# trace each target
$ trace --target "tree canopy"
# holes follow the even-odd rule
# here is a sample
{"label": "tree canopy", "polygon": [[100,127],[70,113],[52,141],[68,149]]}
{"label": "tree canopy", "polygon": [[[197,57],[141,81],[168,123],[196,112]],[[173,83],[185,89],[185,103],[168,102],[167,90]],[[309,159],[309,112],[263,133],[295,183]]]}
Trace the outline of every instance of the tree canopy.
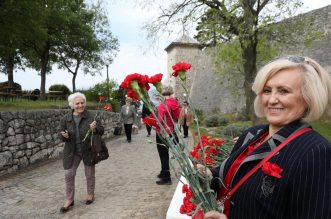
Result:
{"label": "tree canopy", "polygon": [[41,99],[45,98],[46,73],[51,73],[52,66],[55,62],[62,68],[66,68],[69,72],[73,74],[73,91],[75,91],[75,78],[80,68],[86,73],[96,74],[105,63],[110,64],[115,56],[119,46],[117,38],[112,35],[106,13],[102,10],[101,3],[98,1],[97,5],[86,5],[83,0],[36,0],[32,1],[26,0],[15,1],[9,0],[2,0],[0,7],[0,14],[3,19],[0,22],[0,49],[0,71],[8,75],[9,84],[14,84],[13,73],[15,68],[21,68],[30,67],[40,72],[41,80],[40,88],[41,92]]}
{"label": "tree canopy", "polygon": [[[267,60],[273,57],[276,52],[276,42],[280,43],[287,39],[295,40],[291,35],[295,30],[306,27],[302,25],[298,26],[298,22],[292,22],[292,27],[280,25],[278,23],[293,16],[302,5],[302,0],[195,0],[188,0],[178,1],[174,0],[164,6],[159,3],[160,15],[147,23],[144,28],[147,32],[147,38],[153,39],[166,31],[173,32],[172,25],[177,23],[184,25],[192,21],[196,26],[197,33],[195,38],[203,44],[207,46],[219,46],[223,60],[229,64],[234,65],[244,76],[244,91],[246,99],[246,106],[245,111],[246,115],[252,115],[253,108],[252,108],[255,95],[252,91],[251,88],[257,69],[257,64],[262,60]],[[272,41],[268,40],[272,37]]]}

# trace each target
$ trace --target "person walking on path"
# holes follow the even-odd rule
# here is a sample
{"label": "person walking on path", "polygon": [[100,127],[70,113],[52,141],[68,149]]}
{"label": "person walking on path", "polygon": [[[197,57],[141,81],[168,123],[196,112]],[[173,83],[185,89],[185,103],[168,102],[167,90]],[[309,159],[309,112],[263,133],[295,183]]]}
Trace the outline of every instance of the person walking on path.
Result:
{"label": "person walking on path", "polygon": [[135,107],[136,106],[132,105],[132,98],[128,97],[127,96],[125,100],[126,104],[122,106],[120,114],[120,121],[124,123],[124,127],[126,136],[127,138],[127,142],[130,143],[132,138],[132,129],[133,125],[136,126],[137,115],[136,112]]}
{"label": "person walking on path", "polygon": [[[144,118],[149,116],[151,113],[147,106],[144,104],[143,103],[142,112],[141,122],[143,125],[143,120]],[[152,128],[150,125],[146,124],[145,124],[147,132],[147,137],[150,137]]]}
{"label": "person walking on path", "polygon": [[[166,134],[171,136],[175,135],[174,141],[178,142],[178,138],[174,130],[174,125],[172,121],[177,121],[181,110],[179,102],[174,98],[172,96],[173,92],[173,88],[170,86],[165,86],[162,91],[162,94],[165,100],[158,106],[158,119],[164,130],[166,130]],[[172,184],[169,165],[169,147],[168,143],[162,135],[161,130],[159,126],[156,126],[156,139],[157,147],[161,163],[161,171],[157,177],[161,179],[157,181],[156,180],[156,184],[161,185],[168,185]]]}
{"label": "person walking on path", "polygon": [[91,129],[93,133],[100,135],[104,134],[104,129],[100,122],[101,121],[96,121],[95,116],[90,112],[85,109],[86,99],[84,94],[78,92],[70,95],[68,98],[68,103],[72,110],[61,119],[60,124],[60,137],[65,143],[63,151],[63,166],[65,170],[65,180],[66,202],[60,210],[63,213],[67,212],[74,205],[75,181],[76,172],[81,160],[83,160],[87,187],[87,193],[86,204],[88,205],[94,202],[95,178],[95,166],[92,161],[92,152],[89,144],[90,140],[90,136],[84,141],[85,136]]}
{"label": "person walking on path", "polygon": [[189,102],[185,101],[184,100],[183,105],[179,118],[179,123],[183,128],[184,139],[188,137],[188,129],[190,125],[191,125],[193,121],[193,117],[188,103]]}

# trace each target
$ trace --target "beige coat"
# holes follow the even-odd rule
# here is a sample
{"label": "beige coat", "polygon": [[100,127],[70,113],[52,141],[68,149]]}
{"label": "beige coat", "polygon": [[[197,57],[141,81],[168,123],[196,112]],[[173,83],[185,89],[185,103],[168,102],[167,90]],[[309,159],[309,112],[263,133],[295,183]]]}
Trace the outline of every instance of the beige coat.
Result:
{"label": "beige coat", "polygon": [[[193,117],[189,107],[183,107],[180,113],[179,119],[179,123],[180,125],[184,125],[184,121],[186,117],[186,125],[189,126],[193,123]],[[187,109],[187,113],[185,116],[185,109]]]}

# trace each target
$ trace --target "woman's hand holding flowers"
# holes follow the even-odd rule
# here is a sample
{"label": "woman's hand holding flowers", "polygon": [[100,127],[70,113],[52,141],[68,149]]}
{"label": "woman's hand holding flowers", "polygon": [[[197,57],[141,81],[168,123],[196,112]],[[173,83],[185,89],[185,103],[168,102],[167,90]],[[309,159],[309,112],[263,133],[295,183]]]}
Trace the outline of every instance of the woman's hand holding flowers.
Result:
{"label": "woman's hand holding flowers", "polygon": [[209,211],[211,212],[207,212],[204,217],[204,219],[227,219],[226,215],[220,213],[216,211]]}
{"label": "woman's hand holding flowers", "polygon": [[96,129],[97,125],[95,124],[97,124],[96,121],[93,121],[90,125],[91,130],[94,132],[96,131]]}
{"label": "woman's hand holding flowers", "polygon": [[209,168],[204,166],[205,165],[199,164],[196,165],[197,169],[198,173],[199,173],[204,176],[206,173],[208,176],[212,176],[212,173]]}

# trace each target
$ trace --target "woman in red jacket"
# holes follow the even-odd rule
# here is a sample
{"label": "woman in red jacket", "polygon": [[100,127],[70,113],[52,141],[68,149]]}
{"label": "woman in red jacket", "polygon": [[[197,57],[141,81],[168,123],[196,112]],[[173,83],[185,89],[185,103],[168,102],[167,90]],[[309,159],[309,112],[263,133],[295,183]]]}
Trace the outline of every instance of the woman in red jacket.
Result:
{"label": "woman in red jacket", "polygon": [[161,173],[156,177],[161,178],[155,184],[162,185],[168,185],[172,184],[171,179],[169,164],[169,145],[165,139],[170,137],[174,137],[175,141],[178,142],[178,138],[174,130],[174,122],[177,122],[181,110],[179,102],[174,98],[172,96],[173,92],[173,88],[170,86],[164,86],[162,92],[164,100],[158,107],[158,119],[162,127],[156,127],[156,140],[158,152],[160,157],[161,165]]}

